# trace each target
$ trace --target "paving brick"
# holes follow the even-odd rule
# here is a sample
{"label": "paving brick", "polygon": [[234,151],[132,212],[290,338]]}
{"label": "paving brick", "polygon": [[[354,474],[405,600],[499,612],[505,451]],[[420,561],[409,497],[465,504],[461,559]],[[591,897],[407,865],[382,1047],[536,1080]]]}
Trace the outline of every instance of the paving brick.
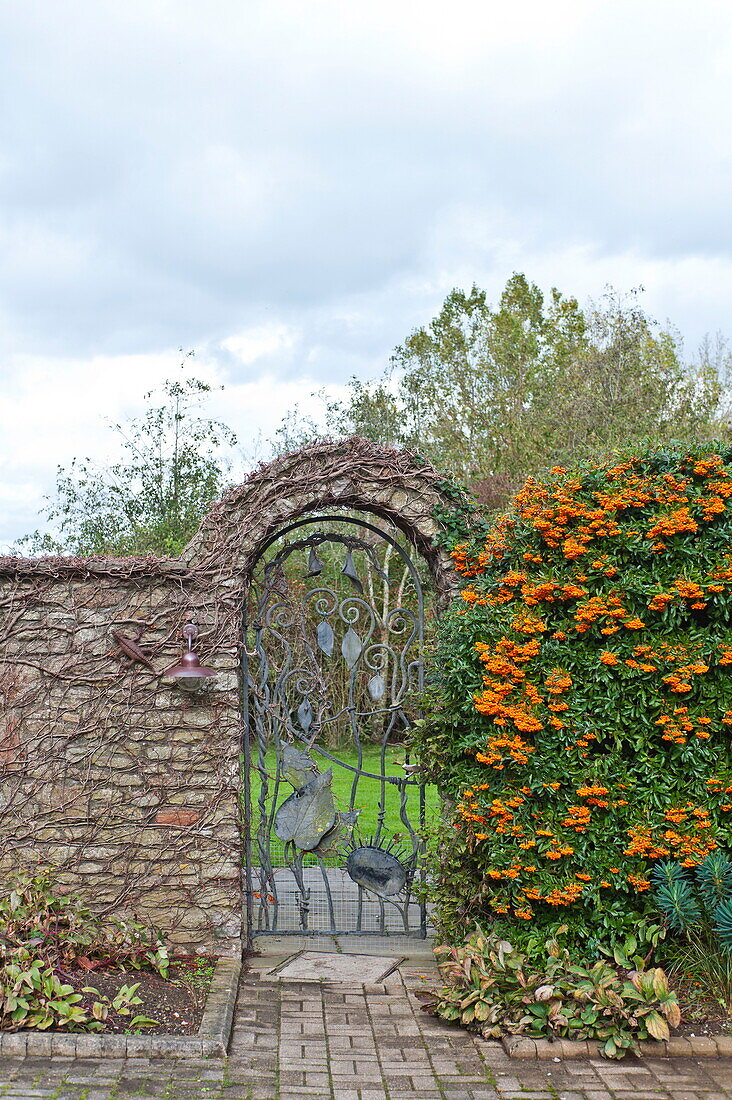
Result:
{"label": "paving brick", "polygon": [[[427,1092],[423,1092],[416,1096],[411,1088],[408,1092],[400,1091],[395,1091],[389,1088],[389,1100],[441,1100],[443,1094],[441,1090],[436,1090]],[[459,1100],[466,1100],[466,1095],[464,1092]]]}
{"label": "paving brick", "polygon": [[638,1088],[627,1090],[615,1090],[614,1093],[615,1100],[638,1100],[639,1095],[643,1096],[644,1100],[666,1100],[667,1094],[665,1090],[658,1091],[652,1087],[647,1087],[643,1085]]}
{"label": "paving brick", "polygon": [[330,1077],[328,1071],[324,1072],[315,1070],[311,1071],[309,1070],[305,1072],[305,1084],[309,1086],[318,1086],[320,1087],[329,1086]]}
{"label": "paving brick", "polygon": [[[595,1056],[561,1061],[512,1061],[498,1042],[482,1040],[423,1013],[398,979],[387,990],[261,982],[253,979],[241,985],[228,1064],[193,1057],[177,1063],[165,1058],[73,1058],[71,1043],[55,1043],[50,1035],[42,1048],[52,1054],[22,1059],[22,1041],[16,1057],[0,1056],[0,1096],[10,1100],[110,1100],[166,1098],[173,1100],[303,1100],[523,1100],[732,1100],[732,1058],[709,1056],[710,1041],[670,1040],[684,1057],[664,1057],[650,1048],[646,1057],[612,1064]],[[94,1037],[100,1054],[104,1044],[112,1055],[117,1047],[105,1037]],[[564,1053],[564,1044],[556,1043],[550,1054]],[[53,1049],[67,1057],[53,1057]]]}

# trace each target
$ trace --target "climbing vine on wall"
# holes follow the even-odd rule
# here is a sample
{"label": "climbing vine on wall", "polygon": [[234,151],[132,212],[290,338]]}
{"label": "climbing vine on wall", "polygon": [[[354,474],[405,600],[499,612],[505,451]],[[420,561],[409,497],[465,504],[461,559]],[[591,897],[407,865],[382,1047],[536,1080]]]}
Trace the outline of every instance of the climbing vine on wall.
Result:
{"label": "climbing vine on wall", "polygon": [[657,859],[675,859],[687,867],[699,863],[708,851],[732,843],[732,449],[707,444],[694,451],[682,446],[659,448],[570,471],[556,467],[542,483],[530,479],[486,537],[458,543],[451,552],[464,586],[443,627],[434,714],[417,735],[425,769],[452,801],[451,840],[440,840],[439,904],[445,933],[458,937],[473,919],[499,924],[514,938],[562,922],[581,940],[605,939],[626,929],[647,909],[648,871]]}
{"label": "climbing vine on wall", "polygon": [[[8,874],[52,866],[55,885],[72,892],[83,891],[97,913],[135,916],[162,928],[170,943],[184,947],[239,936],[241,917],[237,900],[240,856],[235,817],[239,744],[237,693],[218,686],[196,696],[177,691],[160,676],[181,653],[183,623],[192,615],[201,626],[199,652],[218,666],[224,686],[235,659],[227,642],[236,627],[236,608],[215,600],[206,586],[196,587],[189,571],[175,559],[131,558],[113,559],[48,558],[35,560],[0,558],[0,871]],[[121,642],[138,640],[143,661],[131,658]]]}

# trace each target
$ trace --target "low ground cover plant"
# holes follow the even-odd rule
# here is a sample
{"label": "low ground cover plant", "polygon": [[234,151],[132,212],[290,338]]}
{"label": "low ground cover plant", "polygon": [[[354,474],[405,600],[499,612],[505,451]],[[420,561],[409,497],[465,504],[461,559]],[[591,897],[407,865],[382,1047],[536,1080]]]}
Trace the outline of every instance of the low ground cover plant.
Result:
{"label": "low ground cover plant", "polygon": [[644,971],[642,958],[631,960],[621,951],[615,965],[603,959],[588,963],[585,959],[572,961],[569,951],[552,938],[533,957],[514,948],[508,940],[477,930],[461,945],[436,948],[445,985],[431,1007],[437,1015],[479,1031],[485,1038],[496,1038],[506,1034],[522,1034],[534,1037],[600,1040],[602,1053],[609,1058],[622,1058],[629,1051],[639,1051],[639,1041],[668,1039],[671,1028],[680,1022],[680,1011],[675,993],[669,989],[667,977],[659,967]]}
{"label": "low ground cover plant", "polygon": [[595,958],[600,944],[621,939],[653,912],[651,869],[662,860],[689,870],[732,843],[732,451],[727,445],[657,447],[572,471],[556,468],[541,482],[530,479],[486,537],[466,538],[451,551],[464,588],[443,624],[432,712],[415,737],[426,777],[436,781],[450,808],[434,842],[437,915],[444,939],[457,945],[476,921],[518,948],[566,923],[569,948]]}
{"label": "low ground cover plant", "polygon": [[165,978],[169,964],[168,952],[160,938],[135,921],[99,920],[76,896],[63,894],[55,889],[51,870],[45,869],[15,876],[6,885],[0,901],[0,1029],[13,1030],[24,1029],[86,1031],[103,1030],[111,1023],[133,1029],[154,1025],[155,1021],[134,1011],[142,1003],[137,991],[140,983],[122,984],[112,995],[102,993],[91,983],[80,988],[69,980],[73,970],[92,973],[98,965],[138,971],[152,970]]}

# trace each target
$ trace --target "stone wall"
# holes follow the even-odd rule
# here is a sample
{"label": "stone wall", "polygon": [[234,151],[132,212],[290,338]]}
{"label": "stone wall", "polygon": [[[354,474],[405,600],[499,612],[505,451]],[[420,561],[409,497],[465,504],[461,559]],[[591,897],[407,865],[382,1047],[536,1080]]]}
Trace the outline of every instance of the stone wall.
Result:
{"label": "stone wall", "polygon": [[[392,520],[428,561],[439,597],[448,599],[452,581],[449,559],[436,543],[435,508],[452,506],[438,474],[417,457],[352,440],[309,448],[263,467],[214,507],[181,559],[0,559],[0,871],[53,863],[65,888],[80,892],[98,911],[134,915],[157,926],[177,949],[229,951],[238,943],[242,921],[240,784],[241,714],[239,678],[242,612],[249,576],[258,556],[284,524],[309,513],[342,506]],[[200,694],[182,693],[160,676],[183,652],[182,627],[191,619],[201,631],[195,647],[202,661],[219,670],[218,678]],[[136,638],[152,666],[125,658],[112,632]]]}
{"label": "stone wall", "polygon": [[[156,923],[177,948],[231,947],[240,936],[240,840],[238,816],[239,703],[232,615],[212,616],[201,602],[194,577],[180,563],[151,560],[115,562],[2,562],[0,578],[0,869],[8,870],[40,863],[57,864],[61,883],[84,894],[94,907]],[[184,644],[180,629],[191,615],[200,623],[199,655],[221,672],[213,685],[200,694],[185,693],[161,680],[158,674],[177,661]],[[154,668],[126,659],[111,632],[139,639]]]}

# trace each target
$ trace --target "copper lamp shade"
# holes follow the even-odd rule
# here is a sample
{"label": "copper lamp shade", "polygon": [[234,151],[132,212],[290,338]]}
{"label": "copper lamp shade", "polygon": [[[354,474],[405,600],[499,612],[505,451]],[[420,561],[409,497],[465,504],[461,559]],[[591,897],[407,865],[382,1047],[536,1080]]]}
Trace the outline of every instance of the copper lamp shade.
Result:
{"label": "copper lamp shade", "polygon": [[163,675],[176,686],[187,691],[197,691],[210,679],[214,678],[217,674],[215,670],[201,664],[198,657],[192,649],[192,643],[198,632],[194,624],[189,623],[184,628],[183,633],[188,642],[188,650],[183,655],[178,663],[167,670]]}

